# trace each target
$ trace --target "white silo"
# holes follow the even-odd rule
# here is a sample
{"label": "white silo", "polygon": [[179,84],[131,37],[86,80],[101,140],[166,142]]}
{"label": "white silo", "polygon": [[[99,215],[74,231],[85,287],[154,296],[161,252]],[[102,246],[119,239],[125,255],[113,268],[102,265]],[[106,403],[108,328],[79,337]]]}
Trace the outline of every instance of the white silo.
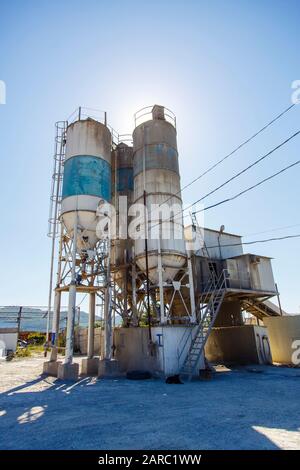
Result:
{"label": "white silo", "polygon": [[[88,256],[95,248],[98,241],[96,229],[98,219],[97,210],[99,203],[103,201],[111,202],[111,133],[106,125],[93,119],[89,118],[85,120],[80,119],[69,125],[66,132],[66,146],[64,166],[61,211],[61,220],[66,230],[67,235],[73,242],[71,269],[71,280],[68,290],[69,295],[65,362],[58,373],[61,379],[78,373],[78,364],[72,364],[74,324],[76,304],[76,293],[78,282],[78,266],[80,272]],[[90,307],[89,338],[93,336],[95,313],[95,296],[96,290],[91,283],[85,289],[90,295]],[[88,356],[93,356],[93,345]]]}
{"label": "white silo", "polygon": [[111,201],[111,133],[107,126],[99,122],[92,119],[79,120],[69,125],[67,129],[66,138],[66,154],[64,166],[62,197],[61,217],[67,231],[71,238],[73,237],[74,227],[77,217],[77,251],[94,248],[98,240],[96,233],[97,218],[96,213],[99,202],[103,200],[109,202]]}
{"label": "white silo", "polygon": [[[136,114],[136,120],[137,126],[133,133],[134,165],[134,204],[143,203],[145,194],[149,220],[149,232],[158,227],[162,219],[154,209],[154,205],[160,209],[174,208],[170,215],[166,215],[165,220],[169,223],[170,233],[165,236],[160,234],[158,239],[151,239],[149,233],[148,250],[149,279],[153,285],[159,285],[158,251],[161,251],[162,269],[162,282],[172,282],[179,270],[186,264],[186,253],[183,235],[182,203],[180,191],[180,178],[178,162],[177,139],[175,123],[175,115],[162,106],[154,105],[150,113],[142,110]],[[145,273],[146,269],[145,243],[143,239],[137,239],[135,243],[135,253],[137,266]],[[146,121],[138,124],[138,119],[146,115]],[[144,230],[144,219],[139,227],[142,234]]]}

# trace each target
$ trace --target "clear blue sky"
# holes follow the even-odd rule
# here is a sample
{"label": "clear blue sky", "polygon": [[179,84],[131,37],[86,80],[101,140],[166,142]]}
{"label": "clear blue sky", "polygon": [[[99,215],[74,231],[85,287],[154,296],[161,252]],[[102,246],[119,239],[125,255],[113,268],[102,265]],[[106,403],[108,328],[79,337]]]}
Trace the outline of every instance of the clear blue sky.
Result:
{"label": "clear blue sky", "polygon": [[[55,121],[65,118],[79,105],[107,110],[110,124],[122,133],[129,132],[133,129],[133,112],[146,105],[160,103],[172,109],[177,114],[182,186],[227,153],[291,103],[291,82],[300,78],[299,57],[299,25],[300,3],[296,1],[257,0],[247,1],[154,0],[147,2],[140,1],[64,0],[56,1],[2,0],[0,8],[0,78],[7,84],[7,104],[0,106],[1,193],[0,206],[2,224],[0,232],[1,264],[0,304],[47,305],[50,240],[46,237]],[[300,233],[300,226],[259,235],[251,234],[281,227],[299,224],[300,166],[232,203],[206,213],[205,224],[215,229],[224,224],[227,231],[249,236],[248,240],[295,233]],[[185,204],[193,201],[300,128],[300,106],[296,106],[288,115],[212,173],[183,193]],[[245,250],[274,257],[273,267],[282,297],[282,304],[287,311],[299,312],[300,304],[299,281],[300,253],[300,238],[295,240],[258,245]],[[210,204],[230,195],[299,158],[300,136],[272,157],[206,201]]]}

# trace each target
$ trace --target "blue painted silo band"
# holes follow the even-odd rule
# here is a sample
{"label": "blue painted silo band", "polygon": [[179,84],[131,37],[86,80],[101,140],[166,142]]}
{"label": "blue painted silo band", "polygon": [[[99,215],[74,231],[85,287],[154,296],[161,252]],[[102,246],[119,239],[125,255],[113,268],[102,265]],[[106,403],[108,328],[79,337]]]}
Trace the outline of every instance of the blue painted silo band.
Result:
{"label": "blue painted silo band", "polygon": [[132,167],[130,168],[119,168],[117,171],[117,190],[120,191],[124,191],[129,190],[133,191],[133,169]]}
{"label": "blue painted silo band", "polygon": [[99,157],[84,155],[78,155],[70,158],[65,161],[64,168],[62,198],[77,195],[89,195],[101,197],[107,201],[111,201],[111,166],[107,161]]}
{"label": "blue painted silo band", "polygon": [[[144,149],[145,153],[145,169],[164,169],[172,171],[179,173],[178,158],[178,154],[176,150],[172,147],[166,144],[152,144],[150,145],[146,145]],[[140,173],[143,169],[143,149],[140,149],[135,153],[134,158],[134,176]]]}

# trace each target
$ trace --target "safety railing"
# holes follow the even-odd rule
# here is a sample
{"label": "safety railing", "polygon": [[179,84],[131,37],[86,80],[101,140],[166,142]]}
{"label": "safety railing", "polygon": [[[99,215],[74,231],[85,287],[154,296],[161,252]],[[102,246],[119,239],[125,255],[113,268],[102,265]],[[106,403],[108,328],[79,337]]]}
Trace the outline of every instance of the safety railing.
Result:
{"label": "safety railing", "polygon": [[[203,306],[198,313],[197,318],[197,322],[198,320],[195,336],[199,333],[199,331],[205,327],[205,323],[207,320],[207,316],[212,308],[214,304],[214,299],[220,295],[222,291],[226,289],[227,277],[227,271],[225,268],[218,277],[212,276],[207,285],[207,288],[205,292],[205,296],[202,300],[201,303]],[[180,365],[181,358],[187,348],[188,342],[192,340],[193,328],[188,328],[190,329],[186,329],[180,341],[179,340],[177,351],[178,365]],[[205,308],[204,314],[201,316],[202,310]]]}
{"label": "safety railing", "polygon": [[[155,106],[148,106],[141,109],[134,114],[134,121],[135,127],[136,127],[144,122],[148,121],[153,119],[152,115],[153,107]],[[164,114],[165,120],[172,124],[176,129],[176,117],[174,113],[169,109],[165,107],[161,107],[164,109]]]}
{"label": "safety railing", "polygon": [[67,119],[67,126],[77,121],[82,120],[92,119],[103,124],[110,130],[112,138],[112,146],[114,147],[123,142],[131,146],[132,144],[132,134],[119,134],[107,121],[107,112],[102,110],[91,108],[83,107],[79,106]]}

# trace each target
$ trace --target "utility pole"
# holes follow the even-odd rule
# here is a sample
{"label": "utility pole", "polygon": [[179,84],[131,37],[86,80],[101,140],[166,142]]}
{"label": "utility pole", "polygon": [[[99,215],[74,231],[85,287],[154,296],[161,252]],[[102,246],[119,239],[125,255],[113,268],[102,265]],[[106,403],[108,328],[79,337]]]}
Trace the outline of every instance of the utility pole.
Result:
{"label": "utility pole", "polygon": [[280,295],[278,289],[277,283],[275,283],[275,286],[277,295],[278,303],[281,317],[283,315],[282,310],[280,298]]}
{"label": "utility pole", "polygon": [[20,328],[21,324],[22,310],[23,307],[21,305],[19,308],[17,319],[17,340],[19,340]]}

